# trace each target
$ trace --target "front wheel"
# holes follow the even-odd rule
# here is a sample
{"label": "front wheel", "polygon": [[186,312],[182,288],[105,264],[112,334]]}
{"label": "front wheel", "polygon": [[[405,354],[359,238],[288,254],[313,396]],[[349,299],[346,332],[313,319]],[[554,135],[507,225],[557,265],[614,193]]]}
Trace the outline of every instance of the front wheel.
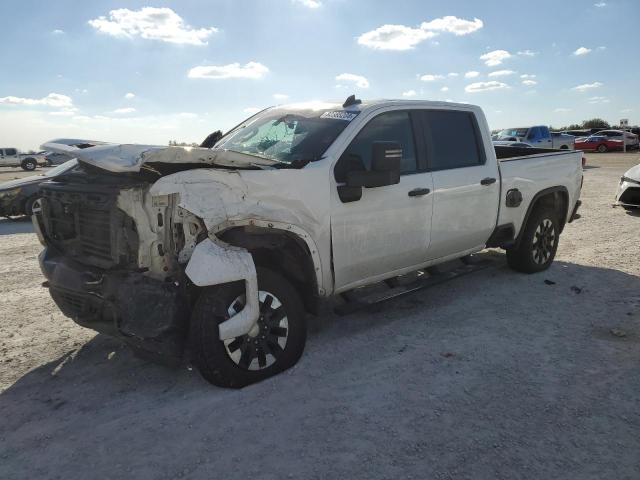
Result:
{"label": "front wheel", "polygon": [[37,166],[37,162],[33,158],[29,158],[22,161],[21,166],[22,169],[27,171],[31,171],[35,170]]}
{"label": "front wheel", "polygon": [[520,241],[517,246],[507,249],[507,260],[510,267],[515,270],[525,273],[536,273],[547,269],[553,261],[557,252],[559,237],[559,223],[556,212],[552,209],[543,207],[534,209],[524,227]]}
{"label": "front wheel", "polygon": [[298,293],[291,283],[281,275],[268,269],[257,268],[260,309],[260,316],[257,323],[247,334],[232,339],[220,340],[218,325],[242,310],[246,302],[244,281],[209,288],[202,292],[196,303],[191,320],[190,345],[194,363],[204,378],[214,385],[230,388],[240,388],[260,381],[283,371],[296,364],[303,352],[306,340],[306,322],[303,305]]}

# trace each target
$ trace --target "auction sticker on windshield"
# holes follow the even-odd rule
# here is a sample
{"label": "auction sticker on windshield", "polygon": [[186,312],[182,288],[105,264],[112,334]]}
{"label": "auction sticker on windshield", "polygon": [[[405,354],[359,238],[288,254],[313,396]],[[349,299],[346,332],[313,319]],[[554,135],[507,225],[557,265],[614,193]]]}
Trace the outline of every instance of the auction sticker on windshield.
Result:
{"label": "auction sticker on windshield", "polygon": [[334,111],[327,111],[322,114],[319,118],[325,118],[336,119],[340,120],[351,121],[357,116],[359,112]]}

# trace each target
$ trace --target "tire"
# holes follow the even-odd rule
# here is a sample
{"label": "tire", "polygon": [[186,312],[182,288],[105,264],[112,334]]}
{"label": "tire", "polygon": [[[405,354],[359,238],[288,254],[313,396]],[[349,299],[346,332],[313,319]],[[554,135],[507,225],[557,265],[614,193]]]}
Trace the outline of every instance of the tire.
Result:
{"label": "tire", "polygon": [[517,246],[507,249],[507,263],[514,270],[525,273],[536,273],[548,269],[555,257],[557,251],[560,231],[557,213],[553,209],[546,207],[536,207],[529,217]]}
{"label": "tire", "polygon": [[39,198],[36,197],[31,197],[26,200],[24,208],[24,215],[28,216],[32,216],[33,214],[33,206],[34,202]]}
{"label": "tire", "polygon": [[51,160],[47,159],[46,160],[46,165],[47,167],[51,167],[53,166],[53,162]]}
{"label": "tire", "polygon": [[607,145],[603,144],[601,144],[597,147],[597,151],[600,153],[604,153],[608,151],[608,149]]}
{"label": "tire", "polygon": [[36,169],[37,167],[37,163],[35,159],[31,158],[27,158],[21,162],[21,168],[24,170],[28,171],[32,171]]}
{"label": "tire", "polygon": [[244,299],[245,287],[242,281],[205,289],[198,298],[191,317],[190,346],[193,362],[205,379],[215,385],[228,388],[240,388],[260,381],[284,371],[297,363],[303,352],[306,341],[306,325],[305,312],[298,291],[281,275],[268,269],[258,268],[258,288],[260,292],[260,305],[261,315],[257,325],[260,329],[240,337],[223,341],[219,339],[218,325],[229,318],[231,312],[241,310]]}
{"label": "tire", "polygon": [[566,145],[563,145],[559,148],[562,150],[567,150],[570,148]]}

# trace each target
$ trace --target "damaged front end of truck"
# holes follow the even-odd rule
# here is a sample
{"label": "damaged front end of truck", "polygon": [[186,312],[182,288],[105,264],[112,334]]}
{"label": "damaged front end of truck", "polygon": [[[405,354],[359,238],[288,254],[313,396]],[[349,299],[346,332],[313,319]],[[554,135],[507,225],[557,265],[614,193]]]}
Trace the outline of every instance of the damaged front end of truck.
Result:
{"label": "damaged front end of truck", "polygon": [[57,140],[44,145],[49,149],[77,156],[81,168],[41,187],[41,197],[34,209],[34,225],[45,248],[40,256],[40,264],[52,297],[63,313],[80,325],[123,340],[141,356],[165,363],[179,363],[184,352],[192,307],[200,288],[243,281],[246,301],[242,310],[219,325],[219,340],[239,337],[253,329],[259,315],[258,290],[255,262],[248,248],[229,244],[216,235],[231,220],[246,217],[247,187],[234,169],[265,167],[236,154],[199,149],[112,145],[72,140]]}

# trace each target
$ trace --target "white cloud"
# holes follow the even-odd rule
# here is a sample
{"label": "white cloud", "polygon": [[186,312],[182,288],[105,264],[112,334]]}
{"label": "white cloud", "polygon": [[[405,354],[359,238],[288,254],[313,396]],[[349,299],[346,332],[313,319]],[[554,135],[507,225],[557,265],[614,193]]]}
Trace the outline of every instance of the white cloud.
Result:
{"label": "white cloud", "polygon": [[417,93],[414,89],[403,92],[402,95],[404,97],[412,97],[417,95]]}
{"label": "white cloud", "polygon": [[249,114],[253,115],[253,114],[257,113],[262,110],[262,108],[254,107],[248,107],[243,110],[243,112]]}
{"label": "white cloud", "polygon": [[490,52],[489,52],[480,56],[480,59],[484,61],[487,66],[496,66],[501,64],[505,60],[512,57],[512,56],[508,51],[504,50],[495,50]]}
{"label": "white cloud", "polygon": [[51,33],[55,35],[63,35],[65,33],[64,30],[58,29],[56,29],[51,32]]}
{"label": "white cloud", "polygon": [[289,95],[280,93],[275,93],[274,95],[273,93],[273,98],[277,100],[285,100],[289,98]]}
{"label": "white cloud", "polygon": [[441,79],[444,77],[441,75],[426,74],[419,77],[421,81],[429,82]]}
{"label": "white cloud", "polygon": [[386,24],[376,29],[363,34],[358,37],[358,44],[374,49],[383,50],[395,50],[399,51],[412,49],[418,44],[425,40],[436,36],[437,33],[423,30],[419,28],[413,28],[402,25],[398,25]]}
{"label": "white cloud", "polygon": [[191,112],[181,112],[176,115],[181,118],[197,118],[198,116],[198,114]]}
{"label": "white cloud", "polygon": [[62,111],[57,111],[49,112],[49,115],[56,116],[71,116],[75,115],[75,110],[60,110]]}
{"label": "white cloud", "polygon": [[598,45],[597,50],[602,51],[607,49],[607,47],[605,46],[599,46]]}
{"label": "white cloud", "polygon": [[536,78],[536,75],[534,74],[523,74],[519,76],[523,79],[532,78]]}
{"label": "white cloud", "polygon": [[44,97],[39,99],[10,96],[0,98],[0,103],[3,104],[23,105],[32,106],[44,106],[60,108],[73,107],[73,102],[71,97],[56,93],[51,93]]}
{"label": "white cloud", "polygon": [[465,78],[475,78],[479,76],[480,74],[479,72],[475,71],[469,71],[464,74]]}
{"label": "white cloud", "polygon": [[261,63],[250,61],[242,67],[239,62],[222,66],[197,66],[192,68],[188,73],[188,78],[220,79],[237,78],[259,79],[265,76],[270,71],[267,67]]}
{"label": "white cloud", "polygon": [[487,75],[490,77],[494,77],[507,76],[517,73],[511,70],[498,70],[496,71],[491,72]]}
{"label": "white cloud", "polygon": [[112,111],[111,113],[120,115],[121,114],[127,114],[132,113],[136,111],[136,109],[131,107],[126,107],[124,108],[119,108]]}
{"label": "white cloud", "polygon": [[451,33],[457,36],[469,34],[483,27],[483,23],[480,19],[468,20],[462,19],[452,16],[447,16],[422,23],[418,28],[395,24],[386,24],[368,32],[361,34],[357,40],[359,44],[373,49],[386,50],[395,50],[399,51],[412,49],[418,44],[437,35],[442,32],[446,32]]}
{"label": "white cloud", "polygon": [[359,75],[348,73],[343,73],[336,76],[334,80],[339,81],[349,82],[353,83],[356,87],[365,89],[369,87],[369,81],[364,77]]}
{"label": "white cloud", "polygon": [[125,99],[133,99],[135,96],[135,94],[130,92],[128,94],[127,92],[124,96]]}
{"label": "white cloud", "polygon": [[322,4],[320,1],[316,0],[292,0],[292,3],[295,3],[300,4],[306,7],[313,9],[319,8]]}
{"label": "white cloud", "polygon": [[554,109],[554,112],[559,113],[565,113],[573,111],[571,110],[573,109],[560,107]]}
{"label": "white cloud", "polygon": [[620,110],[621,113],[629,113],[633,111],[633,109],[629,108],[624,109]]}
{"label": "white cloud", "polygon": [[603,1],[600,2],[596,3],[595,2],[594,6],[599,8],[603,8],[604,7],[608,4],[607,3]]}
{"label": "white cloud", "polygon": [[609,103],[610,101],[607,97],[599,96],[593,96],[595,97],[591,97],[588,99],[588,103],[593,104]]}
{"label": "white cloud", "polygon": [[441,92],[445,92],[449,91],[449,88],[447,86],[443,86],[440,90]]}
{"label": "white cloud", "polygon": [[441,18],[437,18],[428,22],[423,22],[420,26],[421,30],[446,32],[451,33],[457,36],[466,35],[482,28],[483,24],[482,20],[475,18],[472,21],[458,18],[454,16],[446,16]]}
{"label": "white cloud", "polygon": [[458,77],[459,75],[459,74],[455,72],[451,72],[446,76],[451,77]]}
{"label": "white cloud", "polygon": [[527,86],[532,86],[537,85],[537,81],[533,80],[523,80],[522,83],[522,85]]}
{"label": "white cloud", "polygon": [[130,10],[126,8],[111,10],[108,18],[101,16],[88,22],[93,28],[102,33],[117,37],[133,38],[138,37],[147,39],[179,44],[206,45],[206,39],[219,30],[214,27],[197,29],[185,24],[184,20],[170,8],[143,7],[139,10]]}
{"label": "white cloud", "polygon": [[583,92],[597,88],[603,86],[603,83],[596,81],[596,82],[578,85],[571,89],[582,93]]}
{"label": "white cloud", "polygon": [[580,47],[574,51],[573,54],[573,55],[578,56],[587,54],[591,52],[592,50],[588,48],[584,47]]}
{"label": "white cloud", "polygon": [[496,81],[489,81],[487,82],[478,82],[470,84],[465,87],[465,91],[469,93],[474,93],[486,91],[496,90],[508,88],[508,85],[504,83]]}
{"label": "white cloud", "polygon": [[517,55],[521,56],[525,56],[532,57],[537,55],[539,53],[528,49],[525,50],[519,51],[518,50]]}

